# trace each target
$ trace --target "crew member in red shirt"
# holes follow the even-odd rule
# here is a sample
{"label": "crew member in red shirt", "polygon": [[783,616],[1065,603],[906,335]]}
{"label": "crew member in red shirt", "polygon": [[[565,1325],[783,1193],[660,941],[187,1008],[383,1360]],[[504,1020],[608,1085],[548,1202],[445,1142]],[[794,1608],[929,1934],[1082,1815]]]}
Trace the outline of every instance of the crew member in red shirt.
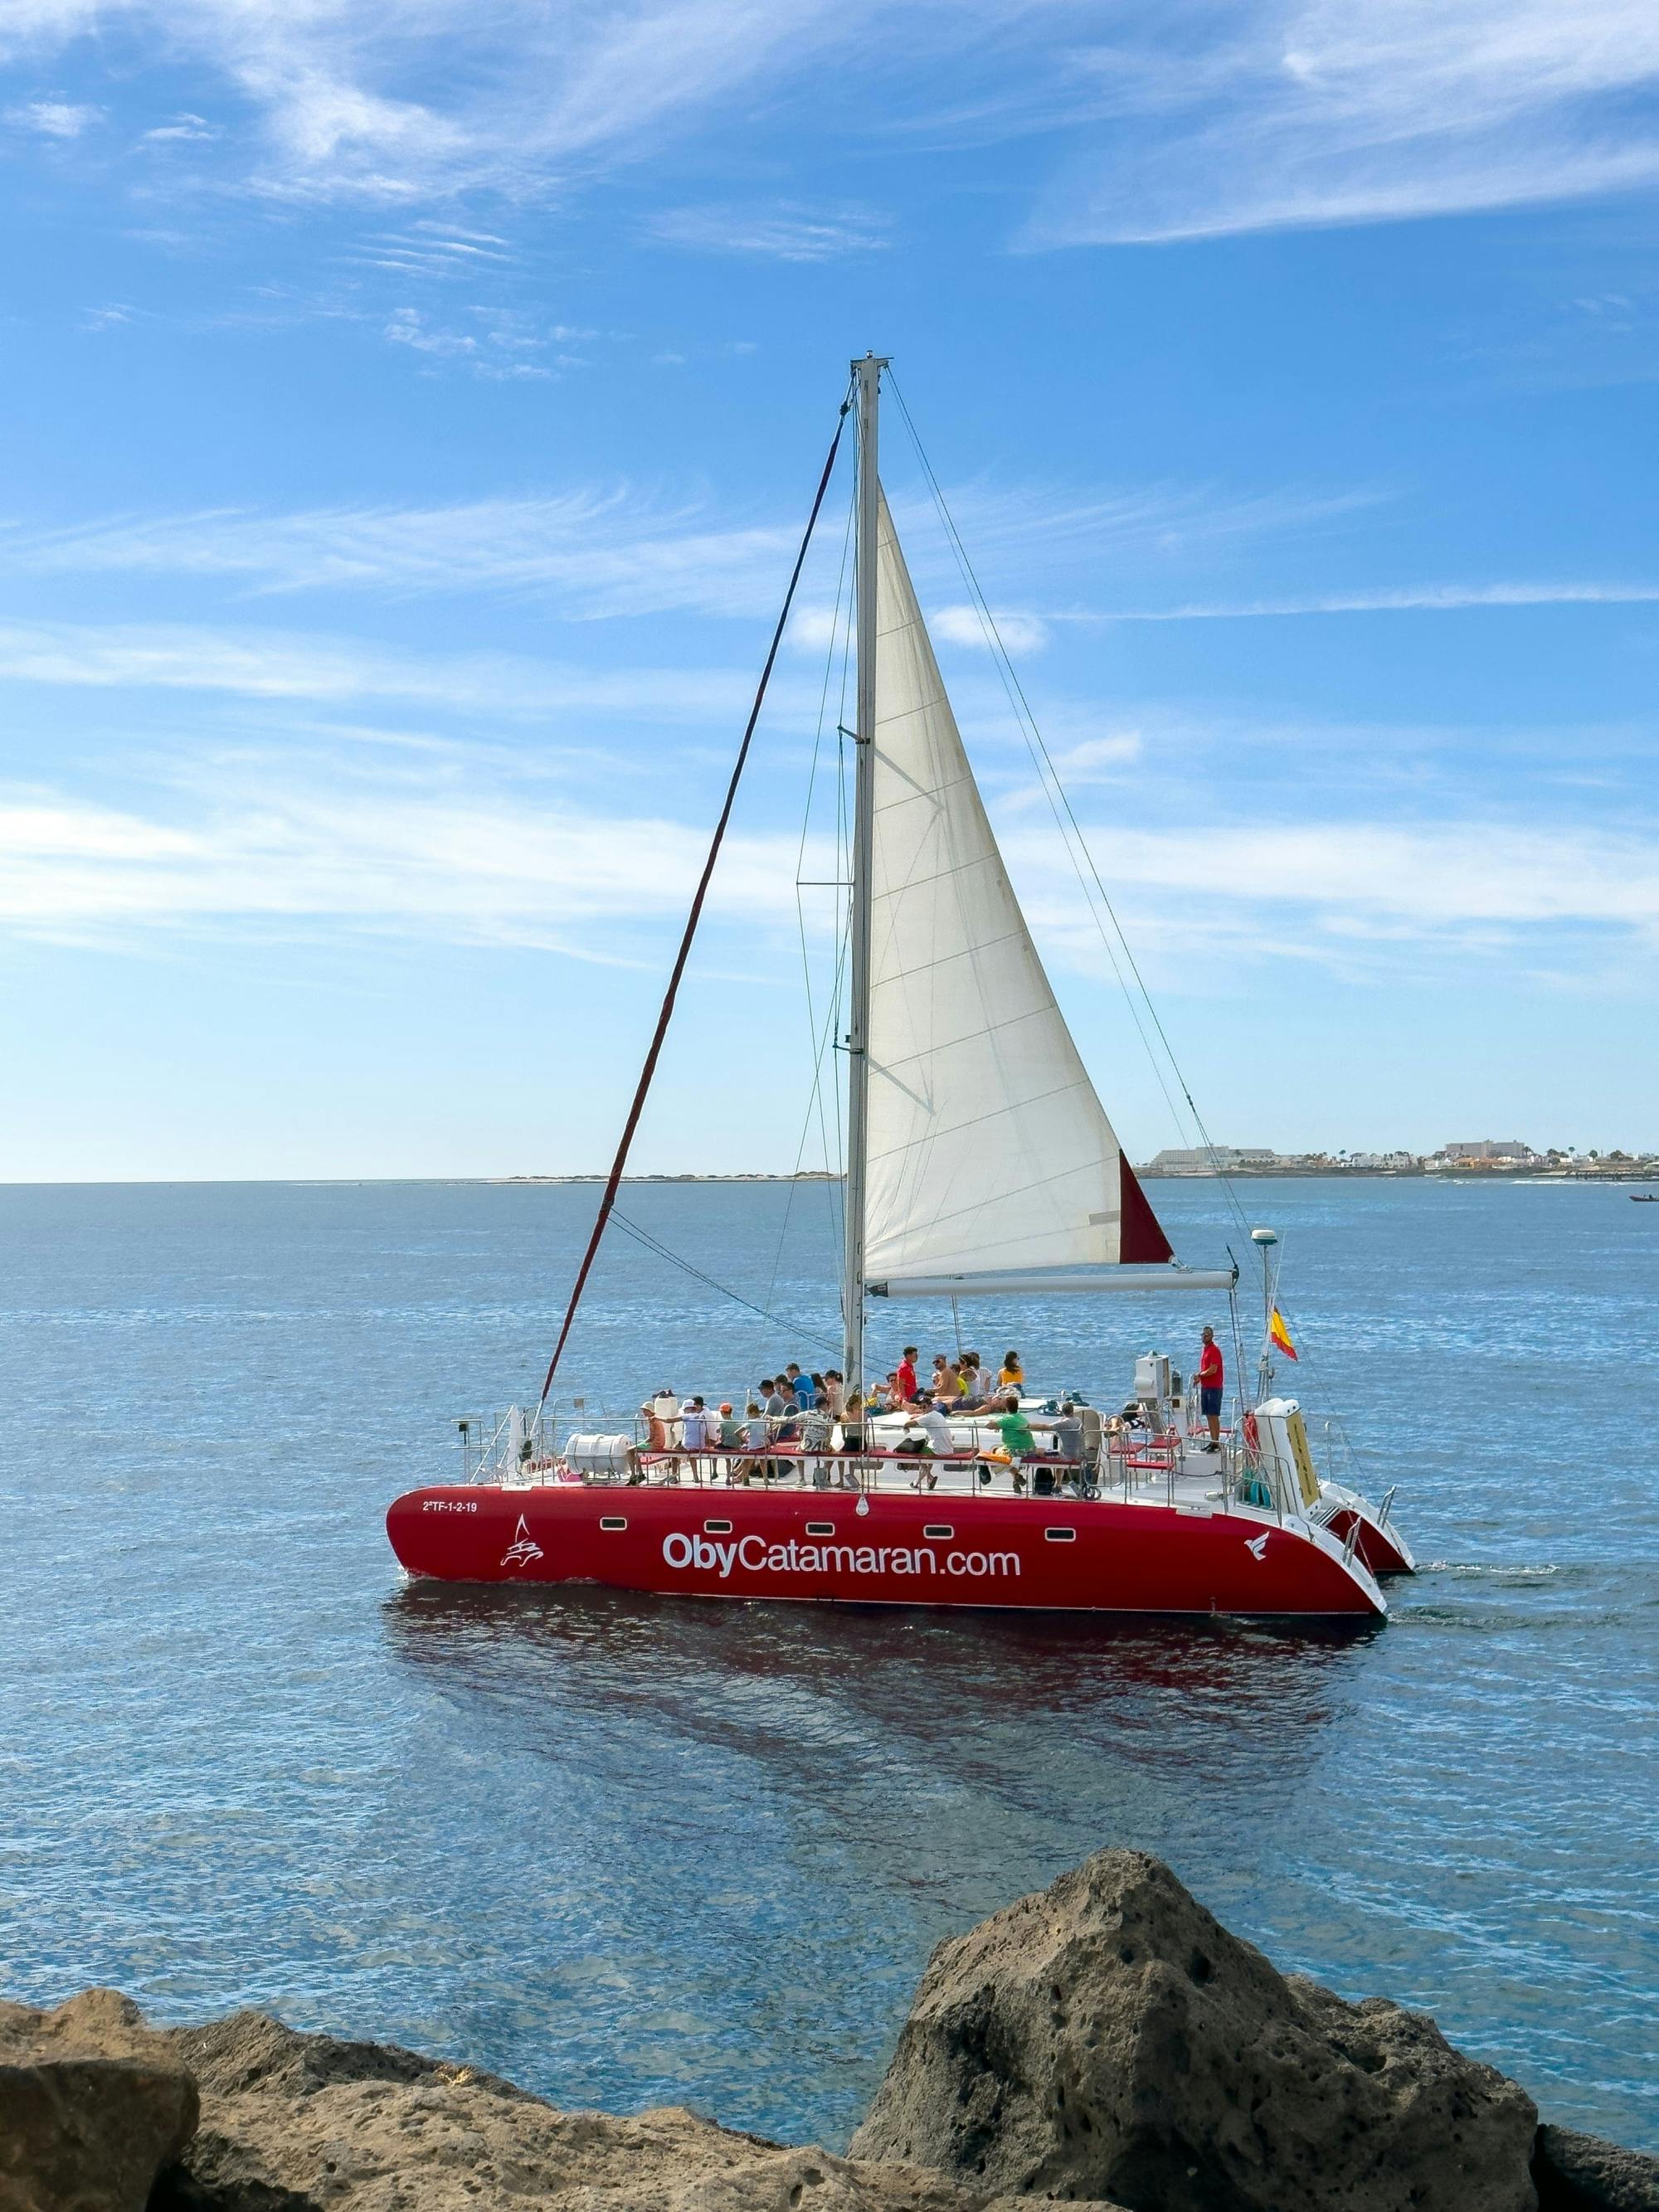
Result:
{"label": "crew member in red shirt", "polygon": [[916,1346],[906,1346],[896,1374],[902,1404],[909,1405],[916,1400],[918,1385],[915,1363],[919,1352]]}
{"label": "crew member in red shirt", "polygon": [[1210,1431],[1206,1449],[1214,1453],[1220,1449],[1220,1425],[1224,1380],[1223,1353],[1215,1340],[1213,1328],[1206,1325],[1202,1331],[1202,1346],[1197,1375],[1200,1412]]}

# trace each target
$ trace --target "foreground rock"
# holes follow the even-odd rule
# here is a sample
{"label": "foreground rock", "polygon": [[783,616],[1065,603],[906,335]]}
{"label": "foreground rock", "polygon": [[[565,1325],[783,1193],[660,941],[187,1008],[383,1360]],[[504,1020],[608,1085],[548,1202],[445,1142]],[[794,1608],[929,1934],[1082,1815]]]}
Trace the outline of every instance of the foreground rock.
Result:
{"label": "foreground rock", "polygon": [[0,2063],[0,2212],[144,2212],[158,2174],[177,2159],[197,2126],[197,2091],[189,2075],[177,2066],[105,2058],[43,2055],[15,2063]]}
{"label": "foreground rock", "polygon": [[[677,2108],[627,2119],[562,2112],[496,2078],[389,2047],[297,2033],[262,2014],[244,2012],[201,2030],[151,2030],[127,1999],[94,1990],[48,2014],[0,2005],[0,2055],[82,2052],[79,2063],[137,2074],[143,2069],[200,2087],[202,2123],[191,2139],[172,2143],[149,2205],[153,2212],[1015,2212],[992,2191],[895,2164],[867,2165],[726,2130]],[[65,2136],[54,2143],[31,2137],[21,2145],[17,2187],[3,2212],[142,2212],[161,2159],[153,2159],[132,2196],[107,2190],[100,2145],[93,2138]]]}
{"label": "foreground rock", "polygon": [[296,2033],[252,2011],[198,2028],[157,2030],[115,1991],[89,1990],[50,2014],[0,2002],[0,2212],[1030,2212],[1057,2198],[1085,2212],[1659,2212],[1659,2161],[1537,2121],[1518,2085],[1451,2049],[1430,2020],[1376,1998],[1352,2006],[1307,1979],[1285,1977],[1201,1909],[1164,1866],[1139,1852],[1107,1852],[934,1952],[886,2078],[847,2159],[726,2130],[678,2108],[625,2118],[559,2110],[496,2077],[392,2047]]}
{"label": "foreground rock", "polygon": [[1532,2170],[1540,2212],[1659,2212],[1659,2160],[1576,2131],[1547,2125],[1540,2129]]}
{"label": "foreground rock", "polygon": [[1260,1952],[1224,1929],[1158,1862],[1139,1852],[1108,1851],[934,1951],[885,2080],[851,2148],[854,2158],[906,2160],[995,2191],[1118,2198],[1140,2212],[1533,2212],[1535,2108],[1516,2083],[1454,2051],[1430,2020],[1377,1998],[1351,2005],[1307,1979],[1283,1977]]}

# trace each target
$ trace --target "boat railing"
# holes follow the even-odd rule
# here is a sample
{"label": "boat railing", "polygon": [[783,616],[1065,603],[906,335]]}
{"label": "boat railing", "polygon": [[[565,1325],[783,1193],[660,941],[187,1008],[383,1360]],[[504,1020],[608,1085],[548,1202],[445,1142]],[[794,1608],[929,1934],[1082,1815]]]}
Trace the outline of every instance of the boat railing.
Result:
{"label": "boat railing", "polygon": [[1357,1492],[1363,1490],[1363,1474],[1358,1454],[1341,1417],[1334,1415],[1325,1418],[1320,1425],[1326,1480],[1340,1483]]}

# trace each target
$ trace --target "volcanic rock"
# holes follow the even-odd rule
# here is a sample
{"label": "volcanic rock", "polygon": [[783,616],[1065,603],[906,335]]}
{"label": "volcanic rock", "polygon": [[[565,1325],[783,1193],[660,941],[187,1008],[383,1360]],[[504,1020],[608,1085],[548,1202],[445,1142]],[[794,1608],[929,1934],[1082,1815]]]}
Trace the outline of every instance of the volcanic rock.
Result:
{"label": "volcanic rock", "polygon": [[[994,2187],[970,2185],[896,2163],[864,2164],[722,2129],[680,2108],[629,2118],[561,2111],[494,2076],[392,2047],[301,2033],[251,2011],[198,2028],[151,2030],[129,2001],[103,1990],[88,1994],[48,2014],[0,2005],[0,2057],[15,2046],[58,2050],[78,2039],[120,2055],[90,2063],[155,2071],[201,2087],[202,2124],[150,2197],[150,2212],[520,2212],[530,2203],[544,2212],[1018,2212]],[[141,2212],[155,2165],[137,2195],[0,2197],[0,2212]]]}
{"label": "volcanic rock", "polygon": [[1165,1866],[1142,1852],[1109,1850],[933,1952],[889,2070],[849,2154],[941,2169],[968,2186],[1072,2199],[1115,2197],[1139,2212],[1532,2212],[1535,2108],[1519,2086],[1452,2049],[1429,2018],[1374,1997],[1352,2005],[1304,1978],[1287,1978],[1200,1907]]}
{"label": "volcanic rock", "polygon": [[1532,2170],[1540,2212],[1659,2212],[1659,2160],[1623,2148],[1594,2136],[1547,2124],[1539,2130]]}
{"label": "volcanic rock", "polygon": [[100,1990],[50,2016],[0,2005],[0,2212],[144,2212],[159,2172],[178,2159],[198,2124],[198,2092],[189,2072],[161,2049],[135,2056],[125,2048],[112,2054],[103,2031],[125,2002]]}

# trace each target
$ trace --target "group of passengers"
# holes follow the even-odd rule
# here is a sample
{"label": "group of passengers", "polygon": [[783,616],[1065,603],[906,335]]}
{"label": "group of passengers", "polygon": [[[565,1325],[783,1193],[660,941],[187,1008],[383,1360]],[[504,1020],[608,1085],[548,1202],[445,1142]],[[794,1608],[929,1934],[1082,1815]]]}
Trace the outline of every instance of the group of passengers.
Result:
{"label": "group of passengers", "polygon": [[[671,1482],[689,1465],[695,1475],[702,1455],[718,1455],[728,1482],[738,1486],[788,1477],[811,1455],[814,1481],[823,1487],[857,1483],[851,1460],[866,1449],[866,1404],[837,1369],[809,1371],[793,1360],[761,1381],[740,1413],[731,1401],[712,1409],[700,1395],[682,1400],[665,1384],[641,1409],[648,1433],[647,1451],[665,1456]],[[1017,1492],[1027,1486],[1021,1462],[1043,1451],[1019,1402],[1025,1374],[1018,1350],[1008,1350],[996,1371],[974,1351],[935,1355],[927,1384],[918,1378],[918,1347],[909,1345],[882,1387],[870,1392],[869,1414],[903,1415],[905,1426],[888,1449],[917,1462],[914,1487],[936,1488],[939,1471],[920,1462],[993,1458],[1009,1467]],[[1046,1449],[1081,1474],[1085,1455],[1083,1419],[1069,1401],[1053,1422]],[[996,1430],[1000,1447],[991,1454],[955,1437],[950,1422],[968,1417]],[[992,1480],[991,1467],[981,1465],[980,1483]]]}
{"label": "group of passengers", "polygon": [[925,1389],[920,1386],[916,1362],[920,1355],[915,1346],[906,1346],[897,1368],[890,1371],[879,1395],[884,1411],[905,1413],[925,1400],[952,1413],[969,1414],[1004,1404],[1012,1393],[1017,1401],[1024,1384],[1024,1370],[1018,1350],[1006,1351],[1000,1370],[994,1371],[976,1351],[966,1350],[954,1356],[939,1353],[933,1357],[932,1376]]}

